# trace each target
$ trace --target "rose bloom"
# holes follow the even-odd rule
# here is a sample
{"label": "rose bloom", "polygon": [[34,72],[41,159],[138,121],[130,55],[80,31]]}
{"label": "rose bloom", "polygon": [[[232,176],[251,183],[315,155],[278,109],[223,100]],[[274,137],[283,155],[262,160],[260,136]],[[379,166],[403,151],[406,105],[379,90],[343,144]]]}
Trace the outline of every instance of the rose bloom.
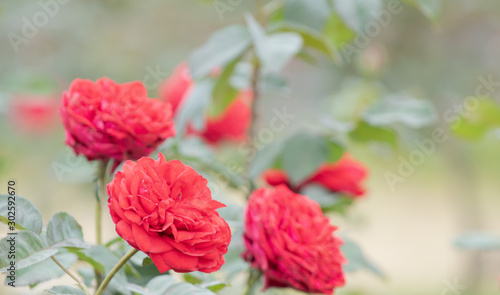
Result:
{"label": "rose bloom", "polygon": [[262,188],[255,191],[251,194],[245,214],[245,226],[244,239],[247,251],[242,255],[246,261],[250,262],[252,267],[261,271],[265,279],[264,289],[272,287],[291,287],[304,292],[313,293],[332,294],[335,288],[345,284],[342,266],[346,261],[340,250],[342,241],[332,234],[336,229],[323,214],[319,205],[305,196],[294,193],[285,186],[281,185],[275,188]]}
{"label": "rose bloom", "polygon": [[334,163],[328,163],[320,165],[316,171],[300,184],[295,186],[290,183],[289,178],[285,171],[277,169],[270,169],[264,172],[263,175],[264,180],[270,185],[275,186],[282,184],[287,185],[293,192],[300,192],[307,184],[318,184],[331,191],[337,193],[341,193],[354,198],[359,198],[365,194],[365,190],[361,183],[366,179],[368,172],[365,166],[354,159],[348,154],[344,154],[340,160]]}
{"label": "rose bloom", "polygon": [[[191,134],[196,134],[205,139],[208,143],[213,144],[226,140],[233,141],[244,141],[246,138],[246,133],[251,121],[251,111],[250,104],[253,97],[252,91],[245,90],[240,92],[224,112],[217,116],[207,118],[204,130],[200,131],[189,128],[188,132]],[[194,83],[190,75],[188,65],[184,62],[175,69],[172,75],[161,84],[159,88],[159,94],[162,99],[172,104],[174,113],[178,110],[179,106],[187,99]]]}
{"label": "rose bloom", "polygon": [[130,161],[125,162],[123,170],[117,173],[115,177],[107,187],[109,197],[108,204],[112,219],[115,224],[118,235],[125,239],[131,246],[149,255],[153,262],[161,273],[171,270],[178,272],[186,272],[197,271],[208,273],[219,270],[224,263],[223,255],[227,252],[231,237],[230,227],[219,215],[216,210],[226,205],[212,199],[206,180],[190,167],[177,160],[167,161],[161,153],[157,161],[150,158],[142,158],[136,162]]}
{"label": "rose bloom", "polygon": [[73,148],[76,154],[84,155],[89,160],[104,160],[115,159],[115,167],[121,162],[128,159],[136,159],[150,154],[161,143],[166,139],[175,135],[175,128],[173,123],[171,106],[167,103],[154,99],[148,98],[146,89],[142,83],[138,81],[123,84],[119,84],[107,78],[102,78],[94,82],[89,80],[75,79],[71,84],[69,91],[64,93],[60,110],[66,133],[66,144]]}

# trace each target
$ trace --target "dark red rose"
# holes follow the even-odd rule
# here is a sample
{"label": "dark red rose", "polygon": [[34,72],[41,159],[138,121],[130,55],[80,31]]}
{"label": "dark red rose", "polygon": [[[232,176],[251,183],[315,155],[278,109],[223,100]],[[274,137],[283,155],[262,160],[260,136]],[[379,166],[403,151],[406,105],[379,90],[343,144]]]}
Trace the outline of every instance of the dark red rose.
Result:
{"label": "dark red rose", "polygon": [[245,214],[245,226],[244,239],[247,251],[242,255],[246,261],[250,262],[252,267],[263,272],[265,280],[264,289],[271,287],[291,287],[304,292],[313,293],[332,294],[335,288],[345,284],[342,266],[346,261],[340,250],[342,241],[333,235],[336,229],[323,214],[319,205],[305,196],[294,193],[285,186],[281,185],[275,188],[262,188],[255,191],[251,194]]}
{"label": "dark red rose", "polygon": [[115,166],[126,159],[136,159],[148,155],[167,138],[175,135],[175,128],[172,119],[172,113],[170,104],[154,99],[148,98],[146,89],[140,81],[121,84],[116,83],[108,78],[102,78],[94,82],[89,80],[75,79],[72,83],[69,90],[63,94],[62,104],[60,111],[66,132],[66,144],[73,148],[76,154],[82,154],[89,160],[104,160],[115,159]]}
{"label": "dark red rose", "polygon": [[368,174],[367,168],[362,164],[352,158],[349,154],[345,154],[339,161],[332,163],[322,164],[314,173],[301,183],[295,186],[290,183],[288,176],[284,171],[277,169],[270,169],[264,172],[263,175],[264,180],[270,185],[275,186],[282,184],[287,186],[295,192],[300,192],[306,185],[314,183],[320,185],[333,192],[340,193],[356,198],[363,196],[365,193],[362,183],[366,178]]}
{"label": "dark red rose", "polygon": [[109,197],[108,204],[112,219],[116,226],[116,232],[133,247],[148,254],[161,273],[171,270],[178,272],[202,271],[207,273],[219,270],[224,263],[223,255],[227,252],[231,237],[230,227],[219,215],[216,210],[226,205],[212,199],[206,180],[190,167],[177,160],[167,161],[161,153],[157,161],[150,158],[142,158],[136,162],[130,161],[125,162],[123,170],[117,173],[107,188]]}
{"label": "dark red rose", "polygon": [[[250,125],[251,119],[251,110],[250,106],[253,96],[252,91],[241,91],[231,104],[227,108],[223,113],[216,117],[208,117],[206,121],[206,125],[204,130],[199,131],[189,128],[189,133],[198,135],[205,139],[208,143],[214,144],[225,140],[234,141],[244,141],[247,136],[246,132]],[[194,83],[190,77],[188,65],[184,62],[177,67],[171,76],[160,85],[159,90],[160,97],[164,100],[172,104],[174,113],[178,110],[178,108],[188,97]],[[217,71],[214,71],[214,75],[217,75]]]}

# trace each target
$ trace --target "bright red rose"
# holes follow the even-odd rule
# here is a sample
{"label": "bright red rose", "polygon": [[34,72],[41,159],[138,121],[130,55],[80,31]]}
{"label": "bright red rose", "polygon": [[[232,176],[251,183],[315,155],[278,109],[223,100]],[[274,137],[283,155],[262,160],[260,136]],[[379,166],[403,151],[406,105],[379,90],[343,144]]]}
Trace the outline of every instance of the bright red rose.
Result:
{"label": "bright red rose", "polygon": [[315,293],[332,294],[335,288],[345,284],[342,266],[346,261],[340,250],[342,241],[333,235],[336,229],[323,214],[319,205],[305,196],[293,193],[286,186],[281,185],[275,188],[262,188],[255,191],[251,194],[245,214],[245,226],[244,239],[247,251],[242,255],[246,261],[250,262],[252,267],[261,271],[265,278],[264,289],[271,287],[291,287],[304,292]]}
{"label": "bright red rose", "polygon": [[66,144],[73,148],[76,154],[82,154],[89,160],[102,160],[115,159],[115,167],[121,162],[128,159],[136,159],[148,155],[167,138],[175,135],[175,128],[172,119],[172,113],[170,104],[154,99],[148,98],[146,89],[140,81],[121,84],[116,83],[108,78],[102,78],[94,82],[87,80],[77,79],[72,82],[69,91],[64,93],[60,111],[66,131]]}
{"label": "bright red rose", "polygon": [[[198,135],[205,139],[208,143],[214,144],[224,140],[237,141],[244,141],[247,135],[246,133],[251,121],[251,110],[250,105],[253,95],[251,91],[246,90],[240,92],[234,100],[223,113],[216,117],[211,117],[207,118],[205,129],[201,131],[196,131],[190,128],[189,133]],[[160,85],[159,90],[160,97],[164,100],[172,104],[174,113],[178,110],[178,108],[189,95],[190,90],[194,84],[190,75],[188,65],[184,62],[177,67],[171,76]]]}
{"label": "bright red rose", "polygon": [[362,164],[352,158],[349,154],[345,154],[338,162],[323,164],[309,177],[297,186],[292,185],[289,181],[288,175],[284,171],[277,169],[270,169],[264,172],[263,175],[264,180],[270,185],[275,186],[282,184],[287,185],[293,192],[300,192],[306,185],[314,183],[322,186],[333,192],[340,193],[356,198],[365,194],[365,190],[362,185],[368,174],[367,168]]}
{"label": "bright red rose", "polygon": [[161,273],[171,270],[178,272],[202,271],[207,273],[219,270],[224,263],[223,255],[227,252],[231,237],[230,227],[219,215],[216,210],[226,205],[212,199],[206,180],[190,167],[177,160],[167,161],[161,153],[157,162],[150,158],[142,158],[136,162],[130,161],[125,162],[123,170],[117,173],[115,177],[107,187],[109,197],[108,204],[112,219],[116,226],[117,233],[133,247],[148,254]]}

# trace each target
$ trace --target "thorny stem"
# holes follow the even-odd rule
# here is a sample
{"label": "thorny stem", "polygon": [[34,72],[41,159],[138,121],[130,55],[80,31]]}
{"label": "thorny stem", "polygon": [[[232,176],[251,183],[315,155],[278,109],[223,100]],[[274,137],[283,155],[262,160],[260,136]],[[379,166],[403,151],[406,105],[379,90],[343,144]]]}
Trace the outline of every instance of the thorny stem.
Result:
{"label": "thorny stem", "polygon": [[96,295],[101,295],[104,291],[114,276],[127,262],[130,258],[138,252],[138,250],[136,249],[132,249],[124,256],[120,259],[120,260],[113,268],[100,285],[97,290],[95,294]]}
{"label": "thorny stem", "polygon": [[87,295],[89,295],[91,294],[85,285],[74,275],[67,269],[53,256],[50,258],[67,274],[74,280]]}

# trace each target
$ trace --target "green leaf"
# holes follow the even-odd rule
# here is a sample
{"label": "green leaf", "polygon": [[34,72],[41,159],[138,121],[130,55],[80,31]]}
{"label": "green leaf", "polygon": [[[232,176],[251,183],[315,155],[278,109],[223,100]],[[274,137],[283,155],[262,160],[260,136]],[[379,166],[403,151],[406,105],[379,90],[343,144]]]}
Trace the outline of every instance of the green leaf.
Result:
{"label": "green leaf", "polygon": [[427,17],[431,20],[435,22],[439,19],[442,13],[442,1],[440,0],[407,0],[414,5]]}
{"label": "green leaf", "polygon": [[[59,249],[45,249],[45,245],[40,237],[31,231],[22,231],[14,235],[8,235],[0,240],[0,273],[5,273],[10,266],[11,261],[15,260],[16,264],[16,269],[19,270],[37,263],[49,258],[57,253]],[[15,239],[15,259],[11,259],[9,257],[12,253],[9,254],[12,240]]]}
{"label": "green leaf", "polygon": [[374,19],[373,12],[377,13],[381,11],[382,7],[382,0],[352,0],[348,1],[342,0],[335,0],[335,7],[338,13],[343,20],[350,28],[359,33],[364,33],[366,24]]}
{"label": "green leaf", "polygon": [[146,288],[149,292],[148,295],[164,295],[170,294],[166,292],[168,288],[175,284],[175,280],[172,276],[166,275],[162,275],[157,277],[156,277],[149,282],[147,283]]}
{"label": "green leaf", "polygon": [[327,162],[329,155],[329,144],[324,138],[306,133],[300,133],[287,140],[283,152],[283,167],[289,176],[292,184],[298,184],[315,171],[323,163]]}
{"label": "green leaf", "polygon": [[195,130],[203,130],[205,126],[205,113],[210,104],[212,98],[211,94],[213,90],[214,84],[213,80],[206,79],[195,84],[189,95],[180,108],[176,116],[176,120],[177,136],[180,137],[184,136],[184,132],[190,122]]}
{"label": "green leaf", "polygon": [[301,190],[301,194],[305,195],[318,203],[324,212],[328,212],[333,211],[343,214],[349,206],[353,204],[353,199],[342,195],[333,193],[323,187],[318,185],[311,184],[306,186]]}
{"label": "green leaf", "polygon": [[184,275],[184,277],[185,281],[191,284],[198,285],[203,288],[216,292],[223,289],[223,288],[227,286],[228,285],[224,283],[219,281],[214,278],[209,274],[204,273],[200,272],[192,272]]}
{"label": "green leaf", "polygon": [[360,121],[354,130],[350,131],[349,135],[352,140],[357,141],[362,143],[379,142],[386,143],[390,145],[391,147],[396,148],[397,144],[397,138],[395,133],[391,130],[384,128],[371,125],[363,121]]}
{"label": "green leaf", "polygon": [[64,295],[85,295],[85,292],[82,290],[78,288],[69,286],[55,286],[48,290],[44,290],[43,294],[47,294],[47,295],[51,294]]}
{"label": "green leaf", "polygon": [[284,66],[302,49],[303,41],[300,34],[289,32],[279,33],[267,36],[263,43],[261,48],[257,48],[257,53],[263,65],[263,73],[275,73],[281,71]]}
{"label": "green leaf", "polygon": [[344,147],[335,141],[331,140],[329,141],[328,142],[329,148],[329,152],[327,162],[332,163],[333,163],[337,162],[341,158],[345,151]]}
{"label": "green leaf", "polygon": [[265,32],[251,15],[247,14],[246,19],[249,30],[252,36],[258,58],[261,62],[264,73],[274,73],[278,72],[301,50],[303,43],[301,36],[298,34],[293,32],[275,33],[271,35],[266,35]]}
{"label": "green leaf", "polygon": [[452,121],[453,125],[451,127],[453,132],[460,138],[471,140],[477,140],[482,138],[490,131],[500,127],[500,107],[497,102],[485,97],[474,98],[469,98],[478,100],[477,106],[470,111],[464,111],[460,117],[457,112]]}
{"label": "green leaf", "polygon": [[472,232],[463,235],[457,238],[454,243],[456,247],[466,250],[500,250],[500,236],[486,233],[482,232]]}
{"label": "green leaf", "polygon": [[90,247],[83,241],[83,232],[81,226],[77,223],[75,219],[67,213],[63,212],[57,212],[51,219],[48,224],[47,229],[47,242],[50,247],[65,247],[86,248]]}
{"label": "green leaf", "polygon": [[284,142],[280,140],[277,140],[267,145],[261,150],[257,152],[249,167],[248,173],[251,178],[255,178],[268,168],[273,166],[277,159],[280,155],[284,146]]}
{"label": "green leaf", "polygon": [[239,57],[238,57],[226,66],[223,71],[221,75],[217,81],[213,90],[212,97],[212,103],[209,108],[209,116],[215,117],[219,115],[224,112],[237,96],[239,91],[231,85],[230,80],[236,66],[240,59]]}
{"label": "green leaf", "polygon": [[190,57],[189,61],[192,77],[196,79],[201,78],[211,73],[214,68],[219,67],[223,67],[228,63],[244,53],[245,50],[247,50],[251,43],[251,37],[246,28],[240,25],[232,25],[215,32],[204,45],[193,52]]}
{"label": "green leaf", "polygon": [[33,203],[26,199],[20,196],[16,195],[15,198],[15,204],[9,204],[9,197],[13,197],[13,196],[1,194],[0,197],[0,221],[6,224],[10,223],[8,219],[9,215],[9,207],[15,207],[15,218],[16,228],[20,230],[26,229],[31,231],[37,234],[40,234],[42,229],[42,217],[40,213]]}
{"label": "green leaf", "polygon": [[366,122],[372,125],[379,126],[387,126],[396,123],[402,123],[413,128],[420,128],[431,124],[436,121],[437,117],[434,107],[429,101],[422,100],[402,95],[392,95],[383,99],[369,108],[365,113],[363,117]]}
{"label": "green leaf", "polygon": [[[63,270],[51,259],[47,259],[40,262],[25,268],[16,271],[16,286],[32,286],[37,284],[43,282],[61,277],[65,274]],[[71,253],[61,253],[54,256],[61,265],[68,269],[77,261],[76,255]]]}
{"label": "green leaf", "polygon": [[379,277],[384,278],[385,276],[383,272],[375,265],[369,260],[365,256],[362,250],[358,244],[345,236],[342,236],[344,243],[341,248],[342,253],[343,253],[348,261],[348,264],[343,267],[346,272],[353,272],[366,269]]}
{"label": "green leaf", "polygon": [[327,40],[331,42],[335,48],[338,48],[353,40],[356,35],[342,20],[337,14],[333,13],[328,19],[326,23],[324,28],[323,33]]}
{"label": "green leaf", "polygon": [[328,17],[330,13],[330,8],[326,0],[290,0],[285,2],[284,11],[284,17],[285,21],[290,23],[307,27],[314,30],[318,32],[322,32],[323,28]]}
{"label": "green leaf", "polygon": [[[101,245],[93,246],[87,249],[78,249],[72,248],[68,250],[77,255],[79,259],[88,263],[96,269],[102,273],[106,274],[110,272],[113,267],[117,264],[120,258],[111,250]],[[110,283],[109,288],[115,291],[122,293],[128,294],[128,290],[126,288],[127,281],[125,273],[125,268],[121,268]]]}
{"label": "green leaf", "polygon": [[275,26],[274,26],[272,31],[291,32],[296,33],[300,35],[303,41],[303,46],[312,48],[324,54],[334,61],[336,58],[335,49],[326,37],[320,33],[306,27],[290,24],[280,24]]}

